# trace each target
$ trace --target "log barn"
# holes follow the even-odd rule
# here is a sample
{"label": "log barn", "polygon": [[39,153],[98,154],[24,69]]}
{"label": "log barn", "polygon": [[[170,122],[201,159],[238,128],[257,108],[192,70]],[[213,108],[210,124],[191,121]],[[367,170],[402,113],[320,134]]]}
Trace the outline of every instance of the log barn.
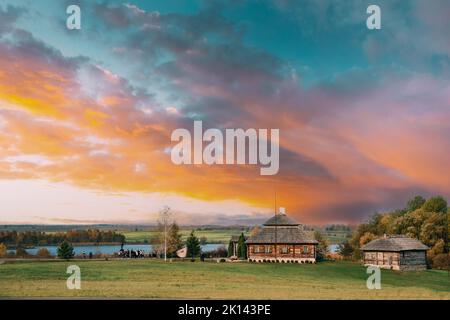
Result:
{"label": "log barn", "polygon": [[428,247],[416,239],[398,235],[394,236],[385,236],[382,238],[374,240],[368,243],[361,248],[363,252],[363,262],[365,266],[377,266],[381,268],[397,270],[423,270],[427,268],[426,259],[426,252]]}
{"label": "log barn", "polygon": [[316,263],[316,247],[318,242],[312,238],[303,230],[303,226],[292,219],[288,217],[284,213],[276,214],[264,223],[261,230],[255,235],[250,236],[246,241],[247,247],[247,254],[249,262],[271,262],[294,263]]}

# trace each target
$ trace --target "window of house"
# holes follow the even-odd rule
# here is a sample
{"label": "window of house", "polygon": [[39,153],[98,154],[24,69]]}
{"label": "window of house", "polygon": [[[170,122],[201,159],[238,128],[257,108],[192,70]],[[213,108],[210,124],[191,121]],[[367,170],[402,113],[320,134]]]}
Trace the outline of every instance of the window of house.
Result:
{"label": "window of house", "polygon": [[303,248],[303,252],[304,254],[308,253],[308,248],[309,250],[308,246],[304,246]]}
{"label": "window of house", "polygon": [[281,249],[281,253],[285,254],[289,253],[288,247],[286,246],[282,246]]}
{"label": "window of house", "polygon": [[272,253],[272,247],[270,245],[266,245],[268,246],[265,246],[265,253]]}

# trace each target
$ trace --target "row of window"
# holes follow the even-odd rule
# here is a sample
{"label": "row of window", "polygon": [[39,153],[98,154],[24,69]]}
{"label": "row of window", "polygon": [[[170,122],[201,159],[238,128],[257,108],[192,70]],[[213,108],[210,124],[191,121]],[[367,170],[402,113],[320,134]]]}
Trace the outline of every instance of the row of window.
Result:
{"label": "row of window", "polygon": [[[268,254],[273,252],[273,250],[274,246],[270,245],[266,245],[262,246],[253,246],[253,252],[256,253],[264,253]],[[286,254],[292,252],[292,247],[284,245],[285,246],[281,245],[282,246],[277,246],[278,250],[279,253]],[[297,254],[301,254],[301,253],[305,254],[309,253],[309,247],[307,246],[303,246],[302,248],[296,247],[295,249],[295,253]]]}

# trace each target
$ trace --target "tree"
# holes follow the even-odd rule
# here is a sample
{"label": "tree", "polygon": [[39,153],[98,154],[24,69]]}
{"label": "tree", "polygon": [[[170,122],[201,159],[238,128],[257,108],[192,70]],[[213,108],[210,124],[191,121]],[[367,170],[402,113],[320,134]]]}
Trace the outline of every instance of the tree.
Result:
{"label": "tree", "polygon": [[0,258],[3,257],[5,257],[7,254],[7,246],[5,244],[1,243],[0,244]]}
{"label": "tree", "polygon": [[74,254],[74,250],[72,245],[68,242],[65,239],[58,248],[57,250],[57,254],[58,258],[63,259],[69,260],[69,259],[73,258]]}
{"label": "tree", "polygon": [[167,251],[170,257],[176,255],[176,251],[180,250],[183,246],[182,236],[181,235],[179,231],[179,226],[174,222],[170,225],[168,233],[168,240]]}
{"label": "tree", "polygon": [[166,206],[159,212],[158,225],[156,235],[154,241],[156,251],[158,255],[163,255],[165,260],[167,260],[168,238],[168,231],[171,218],[172,214],[170,207]]}
{"label": "tree", "polygon": [[321,261],[325,259],[329,251],[329,247],[328,242],[324,239],[322,235],[319,231],[315,231],[314,233],[314,237],[318,242],[316,256],[317,261]]}
{"label": "tree", "polygon": [[252,237],[257,235],[261,230],[262,229],[258,226],[255,226],[250,232],[250,236]]}
{"label": "tree", "polygon": [[203,245],[207,244],[207,238],[204,236],[200,238],[200,244]]}
{"label": "tree", "polygon": [[16,256],[19,257],[24,257],[28,256],[28,252],[26,250],[22,245],[18,245],[16,248]]}
{"label": "tree", "polygon": [[445,269],[450,270],[450,254],[441,253],[433,257],[432,262],[432,267],[438,269],[447,270]]}
{"label": "tree", "polygon": [[[354,258],[360,258],[360,248],[366,243],[374,239],[381,237],[385,233],[404,235],[418,239],[430,248],[427,253],[428,263],[433,264],[435,257],[448,253],[449,233],[450,226],[448,216],[448,210],[447,201],[440,196],[432,197],[426,200],[421,196],[417,196],[409,200],[405,209],[399,209],[382,214],[375,214],[371,216],[367,223],[360,224],[357,228],[350,242],[354,249],[353,254]],[[436,259],[442,263],[442,257]]]}
{"label": "tree", "polygon": [[361,247],[368,243],[376,238],[376,237],[373,233],[369,232],[366,232],[361,236],[359,241],[360,247]]}
{"label": "tree", "polygon": [[407,211],[410,212],[414,211],[422,207],[426,201],[422,196],[418,195],[411,199],[407,202]]}
{"label": "tree", "polygon": [[199,239],[195,236],[194,230],[192,230],[189,236],[186,241],[187,252],[187,256],[189,256],[193,259],[200,254],[201,250],[200,243]]}
{"label": "tree", "polygon": [[230,240],[228,245],[227,256],[230,257],[232,256],[234,252],[232,251],[234,251],[233,248],[234,250],[233,242]]}
{"label": "tree", "polygon": [[48,249],[46,248],[41,248],[37,251],[36,256],[42,258],[47,258],[51,256],[51,255]]}
{"label": "tree", "polygon": [[427,212],[446,213],[447,213],[447,201],[441,196],[435,196],[437,197],[432,197],[426,200],[427,201],[423,204],[422,209]]}
{"label": "tree", "polygon": [[247,246],[245,242],[245,237],[243,233],[241,233],[241,234],[238,241],[238,256],[239,258],[244,260],[247,259]]}
{"label": "tree", "polygon": [[348,259],[352,257],[354,249],[353,248],[351,244],[347,241],[345,241],[345,242],[339,245],[339,253],[346,259]]}

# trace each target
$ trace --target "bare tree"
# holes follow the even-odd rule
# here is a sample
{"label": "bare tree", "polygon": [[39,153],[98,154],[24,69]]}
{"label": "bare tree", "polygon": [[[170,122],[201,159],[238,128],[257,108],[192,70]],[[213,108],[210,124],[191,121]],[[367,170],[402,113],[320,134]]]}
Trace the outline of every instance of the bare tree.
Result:
{"label": "bare tree", "polygon": [[167,206],[163,206],[165,207],[159,212],[159,216],[158,223],[162,228],[160,229],[163,229],[163,234],[161,238],[163,238],[164,248],[164,260],[167,261],[167,246],[168,238],[167,234],[168,230],[168,226],[171,222],[172,214],[171,208]]}

